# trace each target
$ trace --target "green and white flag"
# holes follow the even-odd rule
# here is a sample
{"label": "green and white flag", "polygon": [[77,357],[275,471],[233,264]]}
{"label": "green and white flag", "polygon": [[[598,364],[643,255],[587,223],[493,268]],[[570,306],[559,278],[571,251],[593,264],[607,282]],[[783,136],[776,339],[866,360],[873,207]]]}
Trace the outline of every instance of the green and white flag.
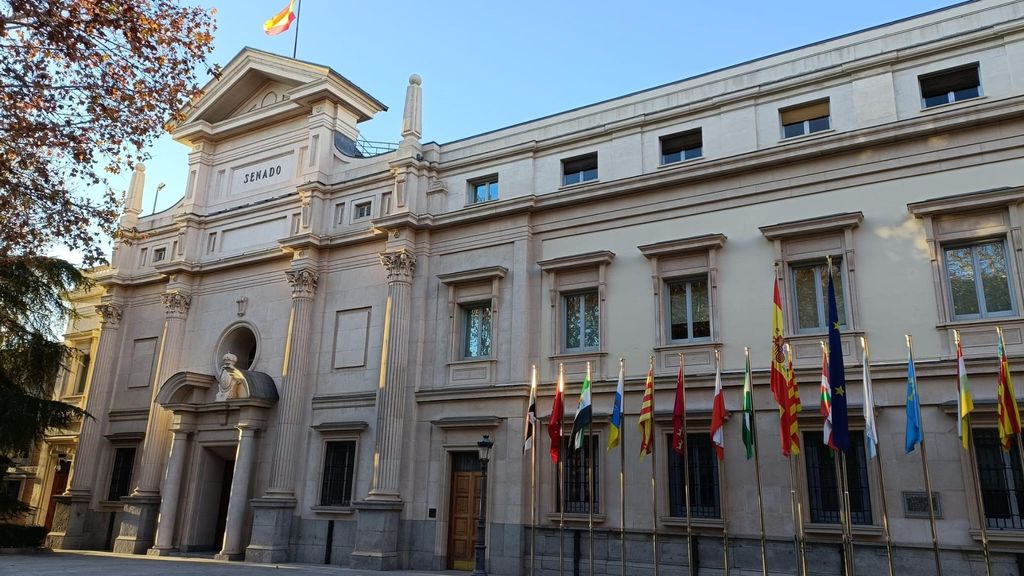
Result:
{"label": "green and white flag", "polygon": [[588,431],[592,418],[591,393],[591,385],[590,366],[588,362],[586,376],[583,382],[579,403],[575,414],[571,436],[573,443],[574,449],[578,450],[583,447],[584,438]]}
{"label": "green and white flag", "polygon": [[751,370],[749,356],[749,347],[746,350],[746,356],[742,408],[743,417],[742,424],[742,434],[743,440],[746,450],[746,456],[748,460],[752,458],[754,454],[754,441],[752,423],[753,411]]}

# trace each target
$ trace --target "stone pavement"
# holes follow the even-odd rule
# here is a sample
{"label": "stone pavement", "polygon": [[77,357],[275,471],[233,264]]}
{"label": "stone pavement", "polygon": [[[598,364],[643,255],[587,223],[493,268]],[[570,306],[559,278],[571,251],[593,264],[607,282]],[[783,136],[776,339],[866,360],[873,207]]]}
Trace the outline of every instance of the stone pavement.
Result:
{"label": "stone pavement", "polygon": [[[0,555],[0,576],[113,576],[120,575],[143,576],[162,576],[166,574],[177,576],[280,576],[329,575],[342,576],[380,576],[380,572],[371,572],[347,569],[335,566],[303,564],[254,564],[218,561],[202,558],[152,557],[114,554],[106,552],[60,551],[61,552],[17,555]],[[424,576],[437,573],[390,571],[387,576]]]}

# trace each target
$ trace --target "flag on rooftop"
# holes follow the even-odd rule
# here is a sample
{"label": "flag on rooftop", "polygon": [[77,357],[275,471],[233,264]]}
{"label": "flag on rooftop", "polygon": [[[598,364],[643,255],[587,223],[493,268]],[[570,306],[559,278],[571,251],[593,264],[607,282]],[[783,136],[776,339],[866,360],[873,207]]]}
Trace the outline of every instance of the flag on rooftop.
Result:
{"label": "flag on rooftop", "polygon": [[266,34],[270,36],[274,36],[282,33],[288,30],[290,26],[297,18],[295,11],[295,0],[291,0],[288,6],[271,18],[265,21],[263,27]]}

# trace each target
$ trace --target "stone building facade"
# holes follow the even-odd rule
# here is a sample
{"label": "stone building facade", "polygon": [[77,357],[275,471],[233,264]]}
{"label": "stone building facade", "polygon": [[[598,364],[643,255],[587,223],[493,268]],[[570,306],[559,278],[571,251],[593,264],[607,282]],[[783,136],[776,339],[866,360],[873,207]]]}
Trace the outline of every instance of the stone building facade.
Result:
{"label": "stone building facade", "polygon": [[[246,48],[230,62],[172,134],[191,149],[184,197],[166,212],[140,217],[145,171],[136,169],[111,266],[95,272],[100,287],[77,300],[83,314],[66,336],[83,353],[62,384],[62,393],[97,417],[49,438],[36,479],[27,479],[53,546],[157,554],[208,550],[224,558],[266,562],[322,562],[362,568],[470,568],[480,475],[476,449],[482,434],[494,439],[487,488],[487,564],[493,574],[524,574],[531,564],[532,454],[523,455],[524,418],[532,366],[537,366],[541,421],[549,417],[559,366],[565,369],[569,420],[588,364],[593,377],[593,504],[581,454],[570,457],[561,484],[541,433],[536,467],[537,567],[548,575],[558,571],[560,505],[564,505],[566,569],[589,569],[589,507],[593,505],[595,573],[617,573],[622,549],[634,573],[651,573],[651,530],[657,524],[662,569],[681,570],[688,564],[680,480],[683,467],[666,440],[680,352],[685,353],[695,562],[701,573],[721,573],[725,531],[733,569],[760,570],[755,465],[743,455],[738,417],[726,424],[726,459],[719,475],[707,436],[717,353],[729,410],[739,409],[745,346],[751,346],[770,568],[784,573],[793,567],[792,471],[807,535],[812,573],[835,574],[841,565],[833,462],[821,448],[817,395],[825,325],[823,281],[827,256],[835,264],[854,443],[850,458],[851,514],[858,572],[884,570],[883,503],[887,510],[900,573],[933,573],[920,454],[903,454],[906,334],[913,336],[943,563],[949,574],[981,569],[980,527],[987,526],[998,574],[1016,574],[1024,532],[1020,462],[995,447],[995,327],[1002,326],[1013,365],[1024,352],[1024,3],[986,0],[964,4],[443,145],[422,140],[421,79],[410,77],[399,144],[371,150],[357,128],[386,107],[332,69]],[[806,408],[800,418],[806,449],[792,462],[779,455],[778,413],[768,390],[773,279],[780,282],[786,327]],[[976,398],[976,466],[957,438],[954,329],[960,331]],[[651,459],[638,461],[637,418],[650,357],[656,379],[656,506],[651,508]],[[625,364],[625,518],[619,512],[619,456],[604,449],[620,357]],[[864,457],[860,337],[869,339],[881,459]],[[985,493],[985,512],[974,497],[976,486]]]}

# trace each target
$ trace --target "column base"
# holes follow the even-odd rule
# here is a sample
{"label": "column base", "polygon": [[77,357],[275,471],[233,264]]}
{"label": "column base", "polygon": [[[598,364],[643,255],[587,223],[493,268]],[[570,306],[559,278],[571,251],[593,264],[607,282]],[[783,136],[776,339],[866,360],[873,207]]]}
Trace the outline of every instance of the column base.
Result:
{"label": "column base", "polygon": [[124,503],[124,511],[118,535],[113,546],[113,552],[124,554],[145,554],[154,544],[156,525],[159,510],[160,498],[157,494],[156,496],[131,496],[121,499]]}
{"label": "column base", "polygon": [[51,531],[46,537],[45,546],[54,550],[72,550],[83,549],[85,542],[85,523],[91,498],[89,494],[76,494],[74,495],[63,495],[54,497],[54,504],[55,508]]}
{"label": "column base", "polygon": [[240,561],[245,559],[246,553],[218,553],[214,555],[214,560],[225,561]]}
{"label": "column base", "polygon": [[368,500],[353,504],[358,512],[357,518],[356,539],[351,557],[351,568],[356,569],[381,571],[398,569],[398,536],[400,517],[403,506],[402,501],[380,501]]}
{"label": "column base", "polygon": [[161,548],[153,547],[146,551],[146,556],[154,556],[161,557],[170,556],[178,553],[178,548]]}
{"label": "column base", "polygon": [[290,533],[295,509],[297,502],[294,498],[273,498],[267,496],[250,501],[253,511],[252,530],[249,544],[245,551],[244,558],[246,562],[265,563],[280,563],[289,561],[290,553]]}

